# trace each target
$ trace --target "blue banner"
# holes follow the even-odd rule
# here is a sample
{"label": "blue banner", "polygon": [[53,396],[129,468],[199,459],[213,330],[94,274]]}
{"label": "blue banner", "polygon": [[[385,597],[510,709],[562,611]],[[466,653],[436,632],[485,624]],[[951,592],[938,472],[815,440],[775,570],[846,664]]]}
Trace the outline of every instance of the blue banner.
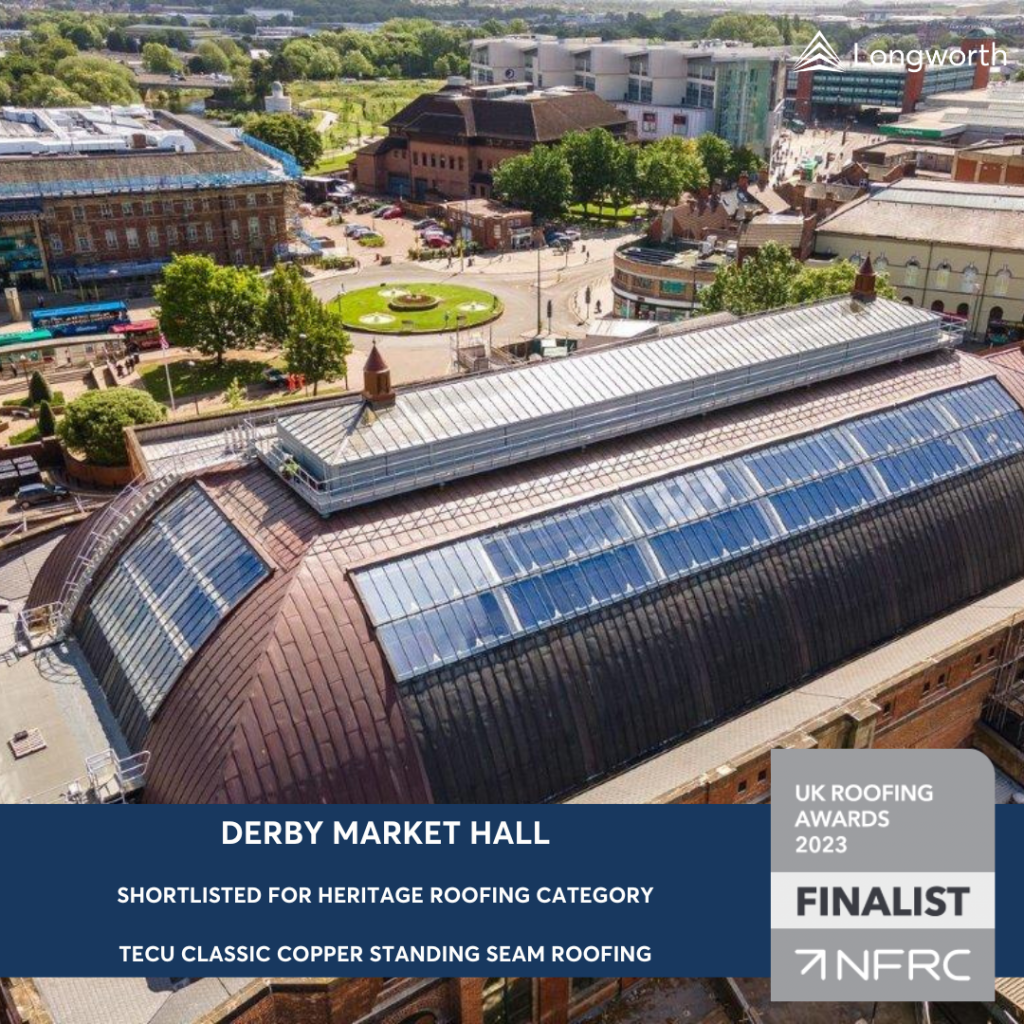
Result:
{"label": "blue banner", "polygon": [[[548,976],[767,976],[770,971],[769,807],[765,806],[601,807],[285,807],[3,807],[4,898],[0,961],[5,976],[250,976],[485,975]],[[997,974],[1024,976],[1024,887],[1020,883],[1024,810],[997,807]]]}

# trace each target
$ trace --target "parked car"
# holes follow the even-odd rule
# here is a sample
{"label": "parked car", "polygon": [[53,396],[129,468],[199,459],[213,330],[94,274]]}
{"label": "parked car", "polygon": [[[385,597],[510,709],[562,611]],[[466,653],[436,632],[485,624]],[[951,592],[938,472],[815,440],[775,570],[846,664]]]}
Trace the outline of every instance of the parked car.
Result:
{"label": "parked car", "polygon": [[547,243],[554,248],[563,248],[571,246],[573,242],[568,236],[559,232],[546,237]]}
{"label": "parked car", "polygon": [[430,228],[440,228],[439,222],[432,218],[426,218],[414,222],[413,227],[417,232],[421,232]]}
{"label": "parked car", "polygon": [[41,483],[23,485],[15,493],[15,501],[22,509],[26,510],[34,506],[64,501],[70,497],[70,492],[61,485]]}
{"label": "parked car", "polygon": [[398,209],[400,214],[400,208],[395,207],[393,204],[388,204],[376,207],[372,212],[372,216],[376,218],[381,218],[392,211]]}
{"label": "parked car", "polygon": [[388,220],[399,219],[403,217],[403,212],[401,208],[396,206],[391,208],[380,215],[380,219]]}
{"label": "parked car", "polygon": [[429,235],[424,237],[423,241],[426,246],[432,248],[449,248],[452,244],[452,240],[450,236],[444,235]]}
{"label": "parked car", "polygon": [[582,235],[578,229],[572,228],[565,228],[560,233],[573,242],[581,241]]}
{"label": "parked car", "polygon": [[288,382],[287,376],[282,370],[273,367],[269,367],[263,370],[262,376],[264,383],[271,387],[278,388],[286,387]]}
{"label": "parked car", "polygon": [[345,233],[348,237],[357,238],[367,234],[371,234],[375,232],[370,227],[360,224],[348,224],[345,229]]}

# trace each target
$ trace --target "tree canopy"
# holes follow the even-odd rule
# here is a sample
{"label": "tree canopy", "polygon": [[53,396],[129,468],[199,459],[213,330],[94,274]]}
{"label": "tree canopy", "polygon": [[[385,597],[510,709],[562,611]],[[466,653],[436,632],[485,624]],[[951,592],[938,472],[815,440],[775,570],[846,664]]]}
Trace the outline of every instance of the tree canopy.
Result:
{"label": "tree canopy", "polygon": [[499,164],[493,172],[493,191],[495,195],[511,205],[529,209],[537,218],[548,219],[560,216],[571,201],[573,184],[572,173],[568,160],[559,146],[537,146],[530,153],[514,157]]}
{"label": "tree canopy", "polygon": [[220,366],[227,351],[254,348],[263,337],[264,309],[267,298],[267,286],[254,268],[219,266],[209,257],[197,255],[178,255],[164,268],[161,281],[154,290],[159,306],[157,313],[164,334],[171,344],[196,349],[206,356],[215,356]]}
{"label": "tree canopy", "polygon": [[281,113],[255,115],[245,120],[245,129],[251,135],[292,155],[303,168],[308,168],[317,163],[323,152],[323,142],[321,136],[309,122],[292,114]]}
{"label": "tree canopy", "polygon": [[166,409],[152,398],[147,392],[132,388],[117,388],[108,390],[87,392],[69,404],[58,427],[58,435],[70,448],[84,453],[88,460],[99,465],[114,466],[127,464],[128,460],[124,431],[128,426],[159,422],[166,417]]}
{"label": "tree canopy", "polygon": [[[768,242],[739,264],[729,264],[718,270],[712,283],[699,291],[700,309],[703,313],[727,311],[740,316],[850,293],[858,269],[848,261],[838,261],[822,268],[806,267],[797,260],[788,249],[776,242]],[[876,294],[886,298],[895,298],[895,292],[883,274],[876,281]]]}

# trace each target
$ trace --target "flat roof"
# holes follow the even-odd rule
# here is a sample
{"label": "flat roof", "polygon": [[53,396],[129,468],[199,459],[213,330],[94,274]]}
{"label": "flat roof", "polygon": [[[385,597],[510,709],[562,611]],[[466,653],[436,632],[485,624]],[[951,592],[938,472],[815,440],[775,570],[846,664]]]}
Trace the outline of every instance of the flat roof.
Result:
{"label": "flat roof", "polygon": [[1002,623],[1019,617],[1024,611],[1024,579],[893,640],[694,739],[685,742],[595,786],[567,802],[589,804],[671,802],[673,795],[726,765],[743,760],[761,748],[779,746],[785,737],[802,729],[809,722],[859,699],[868,699],[902,677],[938,663],[960,650],[971,638],[991,632]]}

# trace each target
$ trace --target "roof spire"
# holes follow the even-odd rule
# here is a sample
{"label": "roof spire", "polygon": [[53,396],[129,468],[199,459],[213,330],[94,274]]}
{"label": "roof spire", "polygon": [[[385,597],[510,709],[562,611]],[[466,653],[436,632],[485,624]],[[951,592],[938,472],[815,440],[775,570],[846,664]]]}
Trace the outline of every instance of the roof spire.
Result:
{"label": "roof spire", "polygon": [[375,338],[371,350],[363,369],[364,381],[363,398],[372,408],[382,408],[395,404],[396,396],[391,386],[390,370],[377,345]]}
{"label": "roof spire", "polygon": [[876,297],[876,276],[871,261],[869,252],[856,275],[852,291],[853,300],[862,303],[866,303],[874,301]]}

